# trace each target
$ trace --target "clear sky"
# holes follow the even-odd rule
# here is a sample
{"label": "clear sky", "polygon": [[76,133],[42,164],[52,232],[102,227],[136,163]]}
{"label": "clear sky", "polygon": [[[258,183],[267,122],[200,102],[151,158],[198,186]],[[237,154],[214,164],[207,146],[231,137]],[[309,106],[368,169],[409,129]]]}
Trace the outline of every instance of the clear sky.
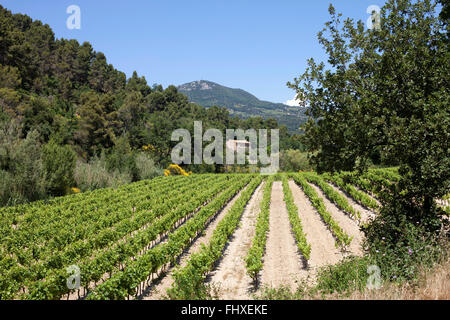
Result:
{"label": "clear sky", "polygon": [[[264,100],[276,102],[286,102],[294,97],[295,92],[287,87],[285,83],[304,72],[307,58],[313,57],[319,60],[326,60],[325,55],[317,40],[317,33],[328,19],[328,7],[330,2],[346,17],[366,21],[369,16],[365,10],[371,5],[383,6],[384,0],[244,0],[134,0],[122,1],[100,0],[0,0],[0,4],[15,13],[23,13],[50,25],[58,38],[75,38],[80,42],[89,41],[96,51],[103,52],[115,67],[130,76],[134,70],[145,76],[149,84],[158,83],[165,87],[171,84],[177,85],[196,80],[209,80],[233,88],[241,88]],[[66,10],[69,5],[78,5],[81,10],[81,30],[69,30],[66,26],[67,15]]]}

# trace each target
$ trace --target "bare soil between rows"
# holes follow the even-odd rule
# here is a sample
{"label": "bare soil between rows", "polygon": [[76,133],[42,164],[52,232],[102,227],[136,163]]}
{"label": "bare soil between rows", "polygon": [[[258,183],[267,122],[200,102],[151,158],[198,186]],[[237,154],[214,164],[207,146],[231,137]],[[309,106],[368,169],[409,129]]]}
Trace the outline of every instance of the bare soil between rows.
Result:
{"label": "bare soil between rows", "polygon": [[273,182],[271,198],[269,224],[269,229],[266,246],[266,251],[264,257],[264,262],[261,274],[261,283],[263,287],[287,287],[291,289],[295,289],[299,279],[305,277],[308,273],[303,265],[302,258],[298,251],[294,236],[291,231],[291,227],[283,193],[282,184],[280,181]]}
{"label": "bare soil between rows", "polygon": [[308,265],[310,273],[308,275],[312,282],[314,281],[314,277],[318,269],[324,266],[338,263],[344,256],[342,252],[336,247],[334,237],[320,217],[320,215],[312,205],[309,199],[298,185],[293,181],[288,181],[294,198],[294,202],[298,208],[299,215],[307,241],[311,246],[311,253]]}
{"label": "bare soil between rows", "polygon": [[228,245],[225,250],[221,260],[218,266],[209,276],[207,282],[218,289],[220,299],[231,300],[247,300],[251,299],[254,286],[251,278],[246,272],[246,264],[245,259],[252,244],[255,233],[257,218],[260,212],[260,206],[263,194],[264,184],[263,182],[256,190],[246,207],[241,218],[240,226],[235,231]]}

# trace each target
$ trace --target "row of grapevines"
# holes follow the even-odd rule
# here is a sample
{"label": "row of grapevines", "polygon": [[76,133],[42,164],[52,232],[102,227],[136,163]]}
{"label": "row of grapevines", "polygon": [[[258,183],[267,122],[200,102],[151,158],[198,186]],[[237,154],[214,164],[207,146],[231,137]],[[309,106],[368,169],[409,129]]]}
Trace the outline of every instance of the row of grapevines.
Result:
{"label": "row of grapevines", "polygon": [[[17,246],[8,248],[8,252],[13,253],[17,256],[19,261],[22,269],[26,269],[31,268],[27,272],[37,274],[42,273],[42,268],[47,269],[54,267],[59,267],[65,260],[76,261],[77,255],[81,253],[87,253],[88,248],[97,246],[104,243],[110,233],[117,233],[113,227],[122,226],[128,221],[132,220],[137,223],[137,227],[146,221],[141,221],[149,216],[147,210],[137,210],[133,213],[130,202],[137,197],[130,197],[129,201],[125,201],[118,206],[112,206],[113,212],[98,210],[92,210],[96,213],[97,219],[97,223],[87,223],[85,227],[78,226],[74,223],[67,223],[67,225],[59,229],[52,229],[54,238],[53,242],[69,244],[64,249],[56,247],[51,243],[46,243],[43,239],[39,238],[30,243],[17,235],[12,241],[23,246],[27,246],[26,249]],[[3,267],[0,272],[4,273],[16,264],[10,255],[0,263]],[[152,206],[156,204],[162,206],[165,202],[161,202],[155,189],[155,193],[150,193],[150,199],[143,202]],[[43,263],[35,269],[31,266],[43,258]],[[77,217],[79,223],[85,220],[84,214]],[[183,191],[189,190],[191,184],[186,184]],[[67,238],[67,234],[71,235],[70,242]],[[182,197],[179,197],[178,202],[183,201]],[[79,234],[78,239],[73,236]],[[141,196],[136,198],[140,200]],[[167,209],[165,206],[161,209]],[[64,242],[60,240],[65,238]],[[161,191],[165,191],[164,187]],[[85,241],[88,237],[89,241]]]}
{"label": "row of grapevines", "polygon": [[[158,203],[158,198],[155,198],[155,204],[152,208],[151,213],[146,210],[135,213],[131,218],[125,218],[112,228],[109,228],[101,230],[87,241],[82,240],[72,243],[61,252],[56,252],[48,256],[45,260],[33,265],[27,269],[23,266],[20,267],[27,276],[24,280],[36,281],[44,277],[53,269],[59,269],[69,265],[76,261],[91,256],[94,252],[99,250],[127,236],[149,223],[154,223],[173,209],[181,206],[184,202],[186,196],[188,197],[199,191],[205,191],[211,188],[207,181],[204,181],[197,185],[198,189],[193,189],[190,184],[178,190],[180,194],[172,192],[166,197],[170,200],[173,200],[174,207],[169,203]],[[217,181],[224,181],[226,177],[222,177]],[[219,192],[220,188],[215,190]],[[21,271],[16,269],[15,272]]]}
{"label": "row of grapevines", "polygon": [[168,290],[169,297],[177,299],[194,299],[198,298],[205,276],[210,272],[216,262],[223,253],[224,248],[234,231],[238,225],[245,208],[252,195],[262,180],[261,175],[252,181],[246,190],[244,190],[225,217],[219,223],[213,233],[208,245],[202,247],[199,252],[192,254],[185,267],[177,270],[173,273],[174,281],[172,288]]}
{"label": "row of grapevines", "polygon": [[347,199],[340,194],[340,193],[335,190],[327,183],[325,181],[322,177],[314,173],[303,173],[304,177],[310,182],[316,185],[325,193],[326,197],[342,210],[348,214],[354,219],[360,223],[361,217],[360,212],[356,210],[348,203]]}
{"label": "row of grapevines", "polygon": [[[39,256],[39,249],[45,249],[45,246],[41,245],[42,241],[43,240],[27,245],[32,247],[31,249],[24,247],[27,242],[28,238],[23,238],[20,236],[24,233],[17,233],[12,237],[8,237],[8,240],[6,249],[7,255],[4,256],[1,262],[0,275],[0,279],[3,281],[0,285],[3,289],[0,289],[0,295],[3,296],[7,294],[11,295],[18,290],[18,286],[21,287],[26,279],[35,275],[36,273],[33,267],[29,268],[30,261],[34,261],[35,258]],[[58,232],[64,232],[58,229],[52,229],[53,237],[58,238]],[[58,260],[50,260],[50,266],[54,263],[58,263]],[[77,219],[83,221],[84,216],[80,215]],[[45,273],[37,276],[44,277]],[[39,221],[39,217],[35,219]]]}
{"label": "row of grapevines", "polygon": [[[130,204],[130,208],[149,199],[152,195],[152,190],[156,198],[156,191],[160,188],[161,181],[153,190],[147,187],[135,189],[132,193],[119,197],[114,201],[110,201],[109,196],[104,197],[100,195],[96,201],[88,204],[81,201],[79,206],[72,205],[66,208],[61,206],[53,207],[46,205],[42,207],[34,207],[30,215],[27,215],[26,219],[19,224],[12,225],[0,224],[6,227],[5,237],[1,242],[2,246],[8,246],[9,253],[14,246],[20,250],[25,247],[30,248],[33,243],[38,243],[42,246],[49,246],[44,241],[54,240],[54,242],[59,241],[59,246],[64,245],[60,238],[56,238],[54,232],[58,230],[68,229],[70,231],[79,231],[80,228],[76,226],[78,224],[87,227],[95,223],[101,223],[100,217],[105,216],[109,217],[111,212],[115,213],[117,206],[121,205],[125,202]],[[170,187],[169,184],[164,187]]]}
{"label": "row of grapevines", "polygon": [[370,169],[369,172],[372,172],[392,182],[398,182],[400,179],[400,175],[396,171],[388,169]]}
{"label": "row of grapevines", "polygon": [[[64,228],[68,231],[64,246],[56,246],[51,242],[46,244],[47,251],[43,253],[46,257],[52,252],[66,251],[87,239],[102,243],[104,238],[109,237],[103,233],[115,232],[118,228],[131,221],[135,222],[134,225],[138,228],[148,222],[150,217],[156,218],[163,214],[168,210],[182,204],[185,197],[184,193],[191,190],[193,182],[203,187],[209,182],[204,178],[193,181],[187,180],[183,183],[165,186],[159,189],[152,190],[152,192],[139,191],[144,196],[138,196],[135,194],[127,200],[116,206],[112,212],[110,207],[106,210],[94,210],[98,218],[94,221],[84,226],[79,226],[76,224],[71,225],[71,229]],[[170,192],[178,189],[178,193]],[[65,237],[60,232],[59,237]],[[160,196],[165,193],[165,197]],[[99,231],[101,233],[98,238]]]}
{"label": "row of grapevines", "polygon": [[376,187],[381,187],[381,189],[385,188],[389,188],[392,184],[393,183],[384,177],[376,174],[373,172],[369,171],[365,173],[364,173],[363,177],[370,181]]}
{"label": "row of grapevines", "polygon": [[146,281],[148,282],[153,275],[166,265],[174,262],[220,211],[253,177],[252,175],[243,175],[235,179],[229,187],[225,189],[222,193],[208,204],[200,209],[196,214],[183,225],[174,232],[169,235],[168,241],[160,244],[147,251],[135,260],[129,260],[123,270],[114,274],[110,279],[97,286],[95,290],[89,294],[87,298],[96,300],[113,299],[125,299],[130,295],[137,294],[137,289],[141,288],[142,284]]}
{"label": "row of grapevines", "polygon": [[[160,177],[152,180],[147,180],[138,182],[115,189],[111,188],[94,190],[95,191],[61,197],[51,200],[42,200],[26,204],[0,209],[1,224],[3,223],[3,219],[7,219],[6,223],[9,225],[13,224],[19,226],[23,223],[31,223],[35,222],[37,218],[42,223],[48,224],[56,220],[64,220],[70,216],[69,212],[79,212],[80,208],[91,204],[95,204],[100,207],[105,206],[112,202],[118,201],[123,198],[128,196],[139,189],[157,187],[170,182],[167,178],[166,180]],[[181,179],[174,177],[173,183]]]}
{"label": "row of grapevines", "polygon": [[380,189],[376,187],[378,186],[364,176],[359,175],[355,172],[343,172],[338,175],[346,184],[351,184],[356,186],[365,192],[374,197],[377,197],[380,190]]}
{"label": "row of grapevines", "polygon": [[284,196],[284,200],[286,204],[287,209],[291,226],[297,243],[297,246],[306,261],[310,260],[311,249],[311,245],[307,241],[305,233],[303,231],[303,227],[301,221],[299,217],[299,213],[297,205],[295,204],[292,192],[289,186],[287,176],[283,175],[282,179],[282,183]]}
{"label": "row of grapevines", "polygon": [[319,197],[315,191],[308,183],[304,177],[300,174],[293,174],[291,175],[294,180],[303,190],[310,200],[312,204],[316,209],[323,219],[329,229],[335,237],[336,242],[336,246],[340,246],[342,247],[349,246],[352,240],[352,237],[348,236],[338,224],[332,217],[331,215],[326,209],[323,199]]}
{"label": "row of grapevines", "polygon": [[[164,214],[161,218],[156,220],[147,228],[141,230],[130,238],[111,247],[106,250],[100,251],[93,257],[87,257],[77,263],[81,272],[81,283],[86,289],[92,281],[96,283],[102,279],[106,273],[112,274],[116,272],[120,273],[121,266],[131,261],[134,257],[138,256],[144,251],[158,238],[160,239],[162,234],[166,234],[172,230],[178,225],[179,221],[187,216],[205,203],[206,201],[222,191],[229,183],[227,179],[222,179],[223,181],[208,184],[203,188],[197,189],[191,188],[192,190],[185,195],[191,201],[184,201],[182,206],[173,208]],[[63,295],[69,292],[65,282],[69,275],[66,269],[62,268],[50,272],[46,276],[44,281],[40,281],[30,284],[29,293],[24,297],[28,299],[42,299],[43,295],[46,299],[59,298]],[[173,190],[172,193],[177,193],[177,190]]]}
{"label": "row of grapevines", "polygon": [[14,206],[0,208],[0,220],[2,223],[2,219],[11,219],[14,224],[26,219],[31,214],[35,214],[41,211],[44,206],[55,208],[60,207],[68,208],[73,204],[79,205],[85,203],[96,201],[99,195],[102,196],[109,195],[113,199],[123,193],[127,193],[136,188],[146,185],[159,183],[163,181],[163,177],[158,177],[151,180],[144,180],[115,188],[107,188],[97,189],[93,191],[87,191],[83,193],[74,194],[48,199],[40,200],[28,203],[21,204]]}
{"label": "row of grapevines", "polygon": [[337,175],[333,175],[326,173],[321,175],[327,180],[346,192],[353,199],[363,206],[370,209],[379,210],[379,206],[377,202],[372,198],[365,193],[356,189],[352,184],[345,183],[342,178]]}
{"label": "row of grapevines", "polygon": [[[21,265],[13,265],[11,269],[6,273],[3,271],[6,269],[0,271],[3,273],[0,277],[8,281],[8,285],[4,290],[0,290],[0,295],[9,294],[9,295],[14,294],[18,290],[17,286],[29,285],[24,281],[28,279],[31,281],[37,280],[48,276],[48,272],[54,269],[62,268],[65,264],[69,264],[77,261],[77,257],[85,257],[90,255],[93,250],[92,244],[98,245],[101,243],[105,243],[112,239],[117,234],[113,231],[125,231],[126,227],[129,226],[124,218],[125,224],[120,225],[123,229],[111,230],[113,232],[104,232],[100,233],[101,238],[96,239],[101,241],[96,243],[91,241],[85,241],[79,242],[76,246],[72,247],[64,254],[56,254],[46,260],[44,264],[33,265],[29,268]],[[163,214],[168,210],[167,204],[164,206],[159,206],[161,210],[156,211],[149,214],[147,210],[140,213],[141,220],[145,218],[147,222],[154,220],[157,216],[156,213]],[[203,189],[207,190],[211,186],[205,181]],[[160,198],[155,193],[154,200],[157,204]],[[125,205],[124,210],[127,212],[131,212],[130,207]],[[184,203],[184,199],[182,197],[178,197],[179,199],[178,203]],[[190,183],[185,190],[193,190]],[[178,193],[172,192],[173,196]],[[8,290],[8,294],[4,292]],[[169,197],[173,199],[175,197]]]}
{"label": "row of grapevines", "polygon": [[258,216],[257,221],[254,239],[253,237],[252,245],[246,257],[246,266],[247,272],[254,281],[256,282],[259,273],[263,266],[262,260],[265,250],[266,243],[267,237],[267,233],[269,229],[269,219],[271,198],[274,176],[269,176],[264,187],[263,194],[263,198],[260,207],[260,212]]}
{"label": "row of grapevines", "polygon": [[[133,205],[138,205],[142,199],[149,198],[150,195],[163,188],[167,188],[184,184],[188,181],[179,179],[173,181],[167,180],[168,181],[161,180],[157,183],[153,183],[146,185],[136,186],[127,193],[125,192],[120,192],[115,196],[110,195],[108,191],[104,193],[97,193],[97,198],[87,202],[80,198],[80,202],[64,206],[46,206],[40,209],[34,208],[38,210],[29,220],[30,227],[38,226],[43,224],[48,225],[52,224],[56,226],[75,218],[81,214],[83,214],[85,221],[96,221],[96,217],[91,219],[91,211],[107,210],[113,205],[119,204],[125,201]],[[25,229],[25,225],[17,225],[21,229]],[[36,219],[38,213],[40,213],[39,219]]]}

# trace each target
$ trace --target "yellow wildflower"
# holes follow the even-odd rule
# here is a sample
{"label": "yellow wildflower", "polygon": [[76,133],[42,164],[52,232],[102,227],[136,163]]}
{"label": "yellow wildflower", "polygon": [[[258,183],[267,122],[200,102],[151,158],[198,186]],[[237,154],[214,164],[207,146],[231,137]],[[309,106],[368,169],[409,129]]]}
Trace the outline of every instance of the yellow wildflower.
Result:
{"label": "yellow wildflower", "polygon": [[72,190],[71,191],[74,193],[79,193],[82,191],[78,188],[74,187],[70,189]]}

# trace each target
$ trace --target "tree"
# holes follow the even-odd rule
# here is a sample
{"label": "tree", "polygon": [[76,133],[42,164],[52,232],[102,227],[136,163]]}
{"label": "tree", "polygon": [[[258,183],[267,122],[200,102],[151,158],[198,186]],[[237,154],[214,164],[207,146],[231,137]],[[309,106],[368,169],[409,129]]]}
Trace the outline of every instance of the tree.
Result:
{"label": "tree", "polygon": [[442,5],[442,9],[440,15],[441,20],[446,24],[448,24],[448,20],[450,19],[450,1],[448,0],[439,0],[438,2]]}
{"label": "tree", "polygon": [[0,177],[2,178],[0,186],[0,205],[9,204],[14,204],[41,199],[45,194],[45,183],[41,155],[41,150],[39,133],[35,130],[29,132],[24,140],[20,138],[22,130],[18,121],[11,121],[0,122]]}
{"label": "tree", "polygon": [[115,139],[114,144],[106,158],[107,162],[107,169],[111,172],[117,170],[121,173],[129,173],[135,177],[136,175],[136,169],[135,156],[133,153],[127,137],[122,135],[121,137]]}
{"label": "tree", "polygon": [[132,91],[125,96],[124,102],[118,111],[119,119],[122,121],[124,130],[125,132],[129,132],[134,129],[137,129],[141,123],[144,119],[145,104],[144,103],[143,97],[140,91]]}
{"label": "tree", "polygon": [[55,113],[50,102],[48,98],[30,96],[27,102],[23,106],[23,134],[26,135],[29,131],[34,130],[39,131],[44,141],[48,141],[51,134],[52,134],[53,130],[52,126],[55,115]]}
{"label": "tree", "polygon": [[90,67],[91,63],[94,58],[93,48],[89,42],[85,42],[80,46],[78,48],[78,52],[77,54],[74,69],[75,67],[75,77],[76,83],[80,86],[86,85],[88,81]]}
{"label": "tree", "polygon": [[70,187],[74,185],[74,171],[76,160],[76,155],[69,145],[61,146],[54,141],[50,141],[49,143],[43,146],[42,153],[43,165],[48,192],[54,196],[61,196],[66,194]]}
{"label": "tree", "polygon": [[356,23],[351,19],[341,20],[342,14],[336,14],[334,7],[330,6],[331,19],[317,37],[328,54],[328,66],[309,59],[307,72],[287,85],[296,90],[300,97],[309,101],[311,120],[304,126],[305,134],[303,140],[309,151],[313,153],[312,160],[320,171],[352,170],[356,168],[363,172],[367,168],[371,155],[377,148],[381,148],[382,158],[396,158],[401,165],[400,171],[402,179],[392,192],[398,195],[387,204],[394,214],[407,215],[410,221],[423,221],[428,217],[435,221],[427,226],[431,229],[439,227],[433,198],[444,196],[450,189],[450,157],[449,150],[450,124],[449,107],[450,103],[448,70],[450,65],[446,35],[439,20],[435,1],[389,0],[381,11],[381,30],[366,30],[362,21]]}
{"label": "tree", "polygon": [[100,97],[91,91],[82,96],[82,104],[76,112],[76,116],[78,119],[78,128],[75,133],[75,140],[81,147],[85,153],[85,157],[91,156],[99,153],[102,148],[108,148],[112,146],[112,140],[114,136],[112,131],[108,129],[107,113]]}
{"label": "tree", "polygon": [[148,108],[150,113],[151,113],[162,110],[167,102],[166,103],[166,98],[164,94],[162,92],[158,91],[153,91],[148,97]]}
{"label": "tree", "polygon": [[103,53],[99,52],[93,56],[89,72],[88,79],[91,88],[98,92],[103,93],[110,93],[120,89],[124,89],[126,84],[126,77],[124,73],[116,70],[111,64],[107,64],[106,56]]}
{"label": "tree", "polygon": [[20,93],[12,89],[6,88],[0,88],[0,111],[12,117],[18,117],[21,113],[19,109],[20,97]]}
{"label": "tree", "polygon": [[20,86],[21,82],[21,80],[19,72],[17,68],[9,66],[2,66],[0,63],[0,88],[3,88],[16,89]]}
{"label": "tree", "polygon": [[145,97],[150,94],[152,90],[151,89],[148,85],[146,80],[145,77],[139,77],[136,71],[134,71],[132,77],[127,81],[126,90],[129,91],[138,91],[141,93],[143,97]]}

